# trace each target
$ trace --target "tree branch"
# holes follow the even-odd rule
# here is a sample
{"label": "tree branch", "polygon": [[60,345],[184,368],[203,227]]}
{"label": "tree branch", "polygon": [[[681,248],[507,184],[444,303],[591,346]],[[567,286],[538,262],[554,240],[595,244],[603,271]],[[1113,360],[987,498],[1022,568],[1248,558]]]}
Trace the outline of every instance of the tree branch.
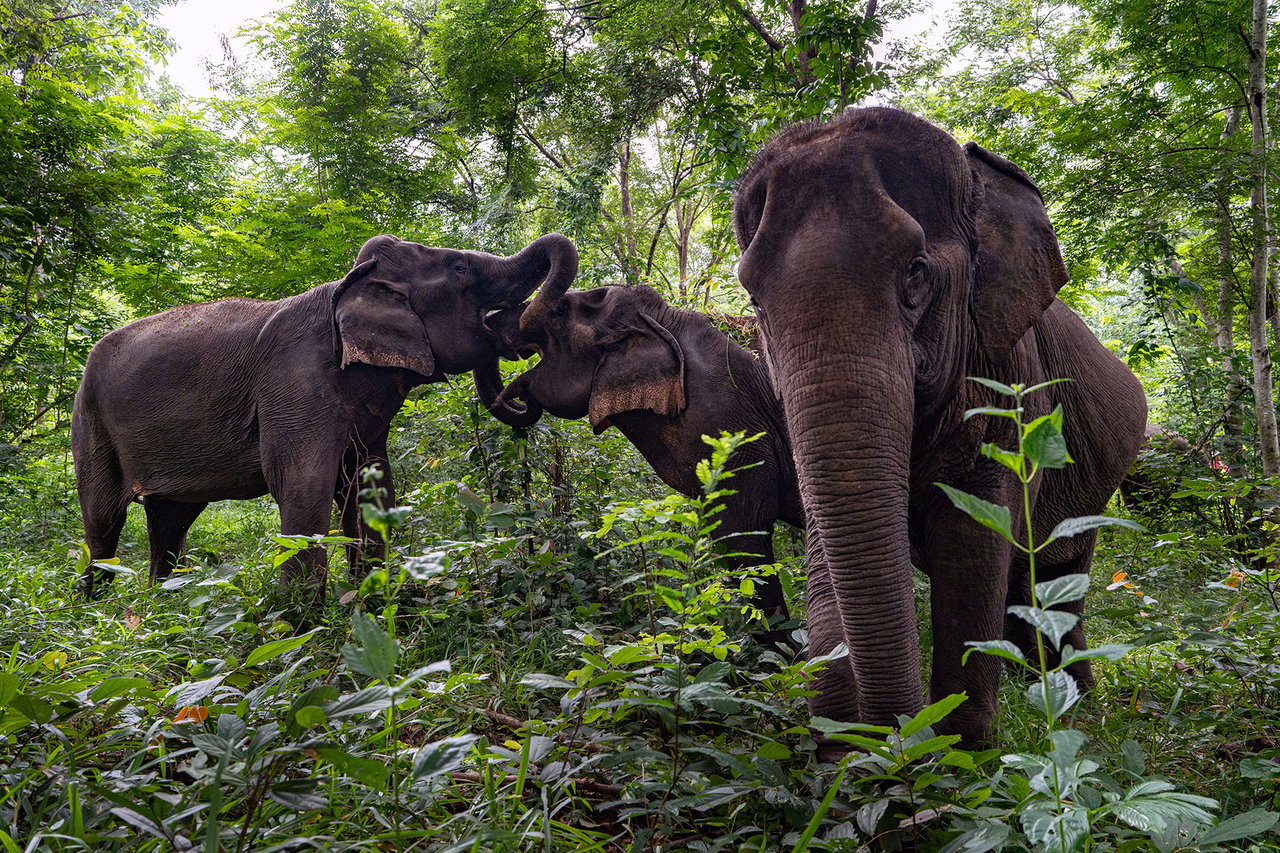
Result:
{"label": "tree branch", "polygon": [[762,38],[772,51],[781,51],[783,47],[782,43],[772,36],[756,16],[738,0],[722,0],[725,4],[729,6],[740,14]]}

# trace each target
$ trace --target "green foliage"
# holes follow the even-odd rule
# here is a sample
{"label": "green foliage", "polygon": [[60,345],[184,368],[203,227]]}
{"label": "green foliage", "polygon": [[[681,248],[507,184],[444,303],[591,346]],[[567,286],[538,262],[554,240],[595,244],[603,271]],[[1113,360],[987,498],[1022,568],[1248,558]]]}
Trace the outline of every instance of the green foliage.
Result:
{"label": "green foliage", "polygon": [[[965,660],[974,651],[995,655],[1027,675],[1026,702],[1043,718],[1048,742],[1041,752],[1017,753],[1001,757],[1005,767],[1018,773],[1006,794],[1018,791],[1016,812],[1030,848],[1041,851],[1069,851],[1110,844],[1109,835],[1119,844],[1136,833],[1146,835],[1157,849],[1170,849],[1186,838],[1195,839],[1196,849],[1269,831],[1280,819],[1280,815],[1260,810],[1214,827],[1217,799],[1181,792],[1167,780],[1142,776],[1143,767],[1130,760],[1122,766],[1132,779],[1104,771],[1104,762],[1079,754],[1088,739],[1083,731],[1059,727],[1060,720],[1081,699],[1081,692],[1067,666],[1091,659],[1119,660],[1133,647],[1113,644],[1078,651],[1062,641],[1080,619],[1078,614],[1052,607],[1082,599],[1090,583],[1086,575],[1069,575],[1042,582],[1036,580],[1036,554],[1056,539],[1112,525],[1140,530],[1140,525],[1126,519],[1098,516],[1064,519],[1044,542],[1036,543],[1031,518],[1030,484],[1041,469],[1063,468],[1070,460],[1063,436],[1063,411],[1060,405],[1050,414],[1024,423],[1024,398],[1054,383],[1048,382],[1028,388],[979,379],[980,383],[1012,399],[1012,407],[973,409],[966,416],[1010,417],[1016,427],[1017,447],[1009,452],[987,444],[982,452],[1012,471],[1022,486],[1025,542],[1018,539],[1011,528],[1007,511],[996,525],[993,505],[954,488],[940,485],[957,508],[996,532],[1028,556],[1031,591],[1031,605],[1010,605],[1007,612],[1035,629],[1037,659],[1028,661],[1020,648],[1006,641],[971,642]],[[968,832],[1002,831],[1005,824],[990,822]],[[1058,654],[1057,665],[1050,667],[1045,645]]]}

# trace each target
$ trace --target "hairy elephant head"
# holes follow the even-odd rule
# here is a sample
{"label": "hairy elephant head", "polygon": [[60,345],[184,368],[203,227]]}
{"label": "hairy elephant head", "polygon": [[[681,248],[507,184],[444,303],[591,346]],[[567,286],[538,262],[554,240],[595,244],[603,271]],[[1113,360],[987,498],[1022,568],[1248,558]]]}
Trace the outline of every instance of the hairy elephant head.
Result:
{"label": "hairy elephant head", "polygon": [[975,145],[961,146],[935,126],[896,109],[852,109],[831,123],[796,127],[766,145],[739,184],[733,219],[742,254],[738,275],[756,307],[770,371],[782,397],[808,520],[828,564],[858,695],[827,705],[850,708],[865,722],[887,723],[920,707],[920,669],[907,523],[913,454],[943,419],[953,419],[963,376],[1011,357],[1015,345],[1052,302],[1067,275],[1038,190],[1019,167]]}
{"label": "hairy elephant head", "polygon": [[336,348],[343,366],[355,362],[379,366],[408,368],[427,378],[476,370],[489,371],[496,377],[500,344],[485,325],[486,314],[520,304],[542,283],[567,288],[576,275],[578,259],[575,244],[559,234],[548,234],[535,240],[514,256],[502,257],[474,251],[429,247],[384,234],[370,239],[361,248],[354,267],[334,290],[332,304]]}
{"label": "hairy elephant head", "polygon": [[[490,325],[513,351],[539,354],[539,363],[516,379],[490,406],[491,413],[505,422],[522,421],[530,412],[545,410],[558,417],[573,419],[587,416],[597,434],[610,427],[610,418],[620,412],[643,409],[669,415],[678,414],[685,406],[684,353],[675,336],[661,323],[668,306],[649,286],[614,286],[564,293],[544,286],[537,299],[522,311],[501,312],[490,319]],[[520,408],[516,400],[524,400],[525,408]]]}

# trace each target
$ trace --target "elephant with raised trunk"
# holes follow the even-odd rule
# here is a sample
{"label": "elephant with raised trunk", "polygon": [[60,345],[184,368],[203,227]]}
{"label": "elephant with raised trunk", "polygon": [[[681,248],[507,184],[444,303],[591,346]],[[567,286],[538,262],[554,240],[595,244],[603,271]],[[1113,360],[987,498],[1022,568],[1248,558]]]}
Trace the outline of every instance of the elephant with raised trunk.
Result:
{"label": "elephant with raised trunk", "polygon": [[[756,307],[769,368],[783,402],[814,554],[808,582],[810,655],[822,655],[845,642],[849,655],[816,678],[815,715],[885,725],[922,707],[918,635],[912,589],[912,563],[930,576],[933,632],[932,698],[965,691],[969,698],[941,726],[972,743],[984,742],[997,709],[999,660],[980,654],[961,664],[966,641],[998,640],[1004,636],[1006,603],[1027,601],[1027,567],[1002,538],[963,515],[934,483],[946,483],[998,504],[1021,508],[1022,490],[1010,471],[979,455],[983,442],[1017,447],[1009,418],[980,416],[965,420],[966,409],[1009,403],[967,377],[988,377],[1008,384],[1070,378],[1028,398],[1027,420],[1064,405],[1066,441],[1076,463],[1044,474],[1034,483],[1032,525],[1038,543],[1064,518],[1100,512],[1128,469],[1142,439],[1147,405],[1139,383],[1055,294],[1068,278],[1040,193],[1023,169],[973,143],[961,147],[941,129],[897,109],[850,110],[830,123],[799,126],[778,136],[763,149],[740,181],[734,205],[735,230],[742,253],[738,275]],[[1090,568],[1095,537],[1092,533],[1056,541],[1036,558],[1039,581]],[[1064,639],[1078,650],[1085,647],[1080,626]],[[1072,671],[1087,683],[1087,662]]]}
{"label": "elephant with raised trunk", "polygon": [[[386,449],[389,425],[413,386],[476,370],[479,383],[498,382],[499,344],[483,324],[487,314],[520,303],[544,281],[567,285],[577,273],[577,250],[566,237],[550,233],[511,257],[421,245],[385,235],[369,239],[360,250],[353,269],[342,279],[278,301],[231,299],[179,307],[131,323],[105,336],[91,350],[73,408],[72,448],[87,542],[93,561],[114,557],[129,503],[141,501],[147,518],[152,582],[171,573],[191,524],[210,501],[272,495],[280,507],[282,535],[313,535],[328,531],[332,502],[340,506],[343,533],[358,542],[347,549],[353,571],[363,558],[380,558],[385,545],[364,525],[358,499],[363,467],[380,463],[386,502],[395,502]],[[280,583],[301,578],[323,584],[323,550],[312,547],[287,564]],[[91,566],[83,582],[92,596],[96,572]]]}
{"label": "elephant with raised trunk", "polygon": [[[801,527],[803,518],[781,407],[760,361],[717,329],[705,315],[673,307],[647,286],[610,286],[566,293],[560,282],[548,282],[528,308],[498,312],[489,322],[512,351],[540,354],[540,363],[516,378],[496,400],[483,399],[497,418],[515,426],[529,425],[545,411],[566,420],[586,417],[597,434],[614,425],[632,442],[666,485],[687,496],[702,495],[695,467],[711,453],[702,436],[741,431],[766,435],[738,450],[730,464],[740,469],[728,486],[738,492],[726,498],[717,536],[725,538],[729,567],[749,574],[750,567],[774,562],[771,531],[776,519]],[[758,585],[755,603],[769,616],[786,616],[787,608],[779,580],[769,576]]]}

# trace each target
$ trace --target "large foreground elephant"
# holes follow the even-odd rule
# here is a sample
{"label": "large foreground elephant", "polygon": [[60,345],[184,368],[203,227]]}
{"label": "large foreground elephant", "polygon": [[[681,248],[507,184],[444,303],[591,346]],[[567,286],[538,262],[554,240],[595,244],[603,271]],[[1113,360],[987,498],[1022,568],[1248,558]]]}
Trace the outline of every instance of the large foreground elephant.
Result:
{"label": "large foreground elephant", "polygon": [[[688,497],[703,494],[695,469],[711,452],[702,437],[727,431],[766,435],[740,448],[729,464],[741,469],[727,485],[737,493],[726,497],[716,536],[725,538],[729,568],[747,573],[751,566],[773,563],[772,530],[775,519],[802,527],[803,515],[780,404],[761,362],[715,327],[705,315],[672,307],[653,289],[643,286],[613,286],[570,292],[550,281],[526,310],[511,309],[492,316],[490,323],[511,350],[539,353],[540,363],[516,378],[488,408],[497,418],[513,425],[528,425],[545,410],[554,416],[571,419],[587,417],[597,434],[614,425],[628,438],[665,483]],[[769,616],[786,616],[787,608],[779,580],[771,576],[759,584],[754,602]]]}
{"label": "large foreground elephant", "polygon": [[[735,229],[742,251],[738,277],[754,299],[773,381],[781,392],[810,533],[809,628],[812,656],[846,643],[850,654],[818,676],[812,712],[836,719],[887,724],[922,707],[917,627],[912,590],[912,562],[930,576],[933,634],[932,697],[967,691],[967,700],[943,725],[973,743],[983,741],[997,710],[998,659],[976,654],[961,666],[965,642],[1001,639],[1007,601],[1026,600],[1026,568],[1002,539],[960,513],[934,483],[946,483],[1003,505],[1021,507],[1021,490],[1008,470],[979,455],[984,441],[1016,448],[1009,419],[981,416],[964,421],[966,409],[1010,403],[965,377],[975,376],[1028,384],[1054,378],[1071,378],[1029,398],[1027,419],[1064,404],[1066,441],[1076,463],[1037,478],[1032,527],[1038,542],[1063,518],[1100,512],[1128,469],[1142,439],[1146,410],[1142,389],[1133,375],[1055,295],[1067,276],[1040,194],[1021,168],[973,144],[962,147],[939,129],[900,110],[873,108],[850,111],[830,123],[805,125],[783,133],[762,150],[740,183],[735,202]],[[1090,569],[1094,535],[1059,540],[1038,556],[1038,580]],[[1082,649],[1084,636],[1078,627],[1065,640]]]}
{"label": "large foreground elephant", "polygon": [[[364,542],[380,557],[382,544],[363,524],[358,499],[362,467],[381,462],[387,502],[395,500],[385,453],[389,424],[412,387],[470,371],[497,382],[498,343],[483,325],[486,313],[522,302],[543,280],[571,282],[577,270],[577,251],[567,237],[546,234],[512,257],[426,246],[383,235],[366,241],[346,278],[276,302],[235,299],[179,307],[131,323],[105,336],[91,351],[73,409],[72,447],[87,542],[93,561],[114,556],[129,503],[140,500],[145,510],[151,550],[150,573],[152,582],[171,573],[190,525],[210,501],[272,494],[279,505],[283,535],[314,535],[328,530],[332,502],[341,506],[343,533]],[[323,552],[312,548],[287,565],[281,584],[317,568],[323,586]],[[353,569],[362,557],[358,544],[347,550]],[[91,567],[84,580],[91,595],[96,572]]]}

